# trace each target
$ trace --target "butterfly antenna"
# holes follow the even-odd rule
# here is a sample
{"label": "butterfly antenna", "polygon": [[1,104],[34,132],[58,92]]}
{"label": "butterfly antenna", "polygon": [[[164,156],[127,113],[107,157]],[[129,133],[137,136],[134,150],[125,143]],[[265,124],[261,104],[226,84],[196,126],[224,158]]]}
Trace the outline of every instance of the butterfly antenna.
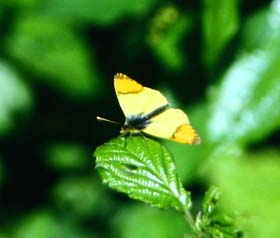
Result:
{"label": "butterfly antenna", "polygon": [[113,124],[118,125],[119,125],[121,124],[115,121],[110,120],[102,117],[97,116],[96,119],[99,121]]}

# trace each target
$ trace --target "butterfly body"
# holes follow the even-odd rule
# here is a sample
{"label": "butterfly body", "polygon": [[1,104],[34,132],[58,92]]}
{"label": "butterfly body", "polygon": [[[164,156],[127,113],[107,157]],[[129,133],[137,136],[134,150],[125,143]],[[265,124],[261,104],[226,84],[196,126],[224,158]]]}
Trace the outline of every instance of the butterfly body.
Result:
{"label": "butterfly body", "polygon": [[121,134],[125,134],[130,133],[135,134],[141,132],[141,130],[144,130],[149,124],[153,122],[152,120],[153,118],[154,117],[165,111],[169,106],[169,104],[167,104],[157,108],[151,112],[145,115],[146,114],[142,113],[134,115],[130,115],[126,117],[126,120],[121,130]]}
{"label": "butterfly body", "polygon": [[200,138],[190,124],[187,115],[182,110],[171,108],[167,100],[159,91],[143,86],[134,80],[122,73],[117,73],[114,78],[114,84],[117,97],[120,105],[125,115],[126,119],[124,124],[121,130],[121,134],[134,134],[143,132],[143,133],[154,136],[169,139],[180,143],[189,144],[196,144],[200,142]]}

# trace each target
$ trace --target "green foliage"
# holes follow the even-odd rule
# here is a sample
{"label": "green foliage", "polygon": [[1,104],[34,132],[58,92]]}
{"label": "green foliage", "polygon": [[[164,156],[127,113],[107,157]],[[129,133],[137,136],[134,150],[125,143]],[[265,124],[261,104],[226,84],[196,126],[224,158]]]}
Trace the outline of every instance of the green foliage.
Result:
{"label": "green foliage", "polygon": [[132,137],[121,137],[112,140],[97,148],[94,154],[96,158],[96,165],[102,177],[103,181],[116,190],[127,193],[132,198],[141,200],[150,204],[164,208],[168,207],[172,207],[182,211],[191,206],[189,194],[184,189],[176,173],[176,168],[171,154],[162,146],[158,143],[147,138],[139,136],[139,137],[134,136]]}
{"label": "green foliage", "polygon": [[59,22],[52,18],[43,16],[21,16],[21,20],[15,25],[13,33],[8,39],[7,44],[8,50],[10,55],[19,61],[28,68],[34,70],[38,75],[42,74],[46,76],[40,79],[47,81],[45,82],[56,88],[71,98],[79,98],[95,96],[97,92],[96,85],[98,78],[97,70],[91,65],[89,56],[86,49],[85,44],[82,39],[77,37],[78,33],[66,24]]}
{"label": "green foliage", "polygon": [[[112,140],[97,148],[94,154],[96,157],[96,165],[102,177],[104,183],[106,183],[113,189],[126,193],[131,197],[162,208],[172,207],[184,213],[186,221],[188,222],[191,229],[188,233],[195,233],[199,237],[207,238],[216,237],[239,238],[241,234],[234,223],[234,219],[222,212],[216,212],[216,204],[220,198],[220,194],[217,188],[211,188],[205,196],[201,211],[198,212],[195,223],[189,211],[191,205],[190,194],[184,190],[176,173],[175,165],[171,156],[165,148],[153,140],[139,136],[132,136],[127,138],[121,137]],[[128,228],[124,227],[122,236],[127,237],[131,234],[130,230],[135,226],[129,223]],[[143,236],[142,231],[136,231],[135,236]]]}

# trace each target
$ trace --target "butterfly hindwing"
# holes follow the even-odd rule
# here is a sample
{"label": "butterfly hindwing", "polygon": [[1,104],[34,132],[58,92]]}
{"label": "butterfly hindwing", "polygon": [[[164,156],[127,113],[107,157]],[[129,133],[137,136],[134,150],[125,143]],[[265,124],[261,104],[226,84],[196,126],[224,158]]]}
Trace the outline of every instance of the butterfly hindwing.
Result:
{"label": "butterfly hindwing", "polygon": [[170,108],[162,113],[151,119],[151,123],[147,127],[143,129],[143,132],[158,137],[169,139],[178,142],[186,144],[197,144],[200,140],[197,134],[190,124],[186,114],[182,110]]}

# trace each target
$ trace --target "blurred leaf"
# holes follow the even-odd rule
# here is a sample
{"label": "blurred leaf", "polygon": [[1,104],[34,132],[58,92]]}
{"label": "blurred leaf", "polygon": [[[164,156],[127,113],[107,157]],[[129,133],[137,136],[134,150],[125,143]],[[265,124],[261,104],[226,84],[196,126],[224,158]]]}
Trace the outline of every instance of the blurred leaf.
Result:
{"label": "blurred leaf", "polygon": [[182,238],[184,234],[189,232],[182,216],[181,215],[170,210],[164,210],[164,211],[141,205],[135,206],[126,206],[121,210],[117,214],[113,219],[115,228],[114,231],[115,237],[128,238],[132,237],[135,238],[143,238],[141,237],[150,238]]}
{"label": "blurred leaf", "polygon": [[211,168],[212,181],[219,185],[223,192],[223,204],[225,208],[233,208],[239,213],[238,222],[244,227],[245,233],[248,233],[248,237],[262,238],[280,237],[280,231],[279,222],[280,218],[279,214],[280,206],[279,200],[280,194],[280,189],[279,185],[280,177],[280,155],[279,151],[265,151],[252,154],[242,154],[233,156],[225,151],[225,153],[216,154],[215,158],[215,163]]}
{"label": "blurred leaf", "polygon": [[30,91],[28,87],[25,83],[10,66],[2,61],[0,61],[0,135],[12,129],[15,125],[14,117],[14,113],[20,111],[30,108],[32,103],[32,96]]}
{"label": "blurred leaf", "polygon": [[55,186],[52,192],[52,194],[58,208],[68,217],[72,217],[77,220],[83,218],[91,217],[95,215],[99,212],[104,214],[109,207],[110,201],[106,197],[100,186],[96,184],[92,177],[85,177],[83,178],[75,176],[71,177],[66,177]]}
{"label": "blurred leaf", "polygon": [[156,141],[140,136],[132,136],[127,138],[121,137],[112,140],[98,147],[93,155],[96,157],[96,165],[102,177],[104,183],[108,183],[110,187],[119,191],[126,193],[132,198],[137,199],[156,206],[165,208],[170,206],[182,211],[191,205],[189,193],[185,191],[176,173],[176,168],[171,154],[162,146]]}
{"label": "blurred leaf", "polygon": [[112,24],[120,18],[129,15],[135,15],[139,16],[147,14],[149,10],[158,0],[143,0],[139,1],[121,0],[116,1],[114,0],[92,1],[93,0],[75,0],[67,1],[53,0],[49,0],[44,2],[42,6],[43,12],[49,15],[56,16],[65,20],[75,22],[79,21],[84,22],[92,22],[98,24],[107,25]]}
{"label": "blurred leaf", "polygon": [[152,48],[159,61],[160,61],[167,67],[173,70],[177,70],[184,66],[186,62],[184,51],[181,49],[180,44],[183,40],[186,35],[190,30],[191,26],[191,20],[190,16],[186,15],[181,15],[178,11],[174,6],[166,6],[168,7],[163,7],[151,22],[149,36],[148,41]]}
{"label": "blurred leaf", "polygon": [[279,44],[272,48],[261,51],[255,51],[254,53],[240,57],[229,69],[224,76],[220,85],[212,95],[212,105],[209,126],[209,136],[212,141],[219,141],[238,142],[242,144],[247,144],[262,139],[280,126],[280,107],[274,106],[279,104],[280,98],[280,86],[279,82],[280,72],[280,49]]}
{"label": "blurred leaf", "polygon": [[83,41],[76,35],[79,34],[71,30],[68,25],[50,18],[44,17],[35,17],[29,16],[20,18],[16,25],[13,33],[8,39],[8,52],[30,70],[34,70],[38,76],[38,79],[45,80],[50,86],[58,89],[65,94],[77,100],[86,97],[95,96],[97,89],[98,74],[94,64],[90,62],[91,60]]}
{"label": "blurred leaf", "polygon": [[73,237],[77,238],[83,236],[78,236],[78,232],[72,227],[68,225],[62,223],[62,221],[53,216],[50,212],[41,211],[40,212],[36,212],[29,216],[25,216],[23,220],[17,223],[17,227],[12,237],[31,238],[39,237],[42,238],[56,238],[69,237],[69,238]]}
{"label": "blurred leaf", "polygon": [[203,17],[203,32],[204,42],[203,57],[207,65],[214,65],[218,61],[221,54],[226,45],[238,29],[239,19],[238,12],[238,8],[239,0],[220,0],[216,1],[210,0],[204,0]]}
{"label": "blurred leaf", "polygon": [[55,144],[47,146],[45,150],[46,150],[46,158],[47,156],[49,166],[55,169],[62,171],[68,170],[72,170],[84,168],[87,164],[88,153],[85,147],[79,144],[78,144],[56,143]]}
{"label": "blurred leaf", "polygon": [[274,0],[270,6],[270,7],[262,9],[258,12],[251,16],[247,21],[244,28],[243,35],[243,47],[248,51],[250,51],[261,48],[262,49],[267,48],[279,43],[280,31],[280,7],[279,9],[280,1],[278,0]]}

